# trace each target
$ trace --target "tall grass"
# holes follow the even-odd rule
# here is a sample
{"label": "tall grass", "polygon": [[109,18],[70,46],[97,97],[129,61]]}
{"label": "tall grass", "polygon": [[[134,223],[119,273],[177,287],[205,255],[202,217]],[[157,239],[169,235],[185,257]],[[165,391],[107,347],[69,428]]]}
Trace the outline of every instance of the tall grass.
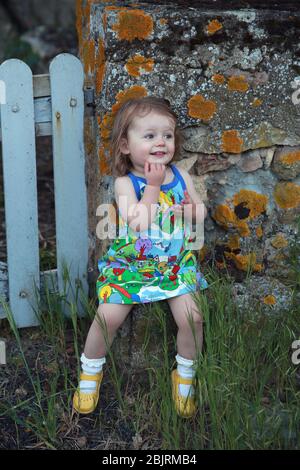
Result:
{"label": "tall grass", "polygon": [[[196,294],[195,299],[204,319],[204,341],[203,350],[198,352],[196,396],[198,404],[197,414],[190,420],[181,419],[175,412],[172,401],[170,376],[176,352],[176,339],[169,329],[168,310],[162,307],[162,303],[155,303],[145,309],[150,323],[144,334],[143,350],[147,364],[143,377],[129,393],[127,388],[130,377],[130,370],[126,375],[120,366],[122,361],[114,347],[109,349],[107,365],[104,370],[105,384],[101,391],[100,407],[89,418],[89,428],[101,430],[107,429],[108,415],[110,419],[110,431],[113,436],[118,423],[127,422],[130,430],[126,448],[137,448],[190,449],[299,449],[300,388],[297,379],[297,367],[291,363],[291,343],[300,337],[299,310],[297,303],[288,311],[267,314],[258,307],[242,310],[238,308],[233,293],[230,277],[221,277],[212,270],[206,276],[211,287],[205,292]],[[70,315],[67,319],[63,312],[67,301],[65,294],[55,294],[47,289],[36,313],[40,322],[39,331],[51,353],[51,365],[44,364],[49,373],[46,377],[36,368],[30,366],[22,345],[22,330],[18,330],[8,306],[3,303],[12,332],[19,350],[28,385],[30,396],[24,400],[14,401],[2,400],[0,406],[0,417],[15,423],[18,430],[17,437],[26,430],[31,432],[32,446],[37,445],[47,448],[63,448],[66,437],[71,435],[88,418],[72,413],[72,397],[77,384],[80,367],[80,356],[90,323],[96,312],[95,302],[85,298],[78,285],[75,298],[80,298],[87,313],[86,319],[77,315],[76,302],[68,304]],[[160,341],[160,354],[153,353],[152,345]],[[70,354],[74,358],[72,370],[70,363]],[[81,431],[88,433],[86,425]],[[111,402],[119,404],[116,409]],[[72,353],[67,352],[71,345]]]}

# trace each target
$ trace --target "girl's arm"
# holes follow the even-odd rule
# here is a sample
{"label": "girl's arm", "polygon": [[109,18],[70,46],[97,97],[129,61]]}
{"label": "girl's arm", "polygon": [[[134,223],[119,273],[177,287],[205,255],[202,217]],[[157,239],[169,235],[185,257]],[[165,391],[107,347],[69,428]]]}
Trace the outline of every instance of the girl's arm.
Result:
{"label": "girl's arm", "polygon": [[182,209],[183,211],[185,205],[191,205],[192,210],[191,213],[187,211],[187,215],[192,217],[187,217],[190,222],[199,224],[204,222],[204,220],[207,215],[207,210],[202,200],[199,195],[194,186],[193,181],[191,176],[186,170],[180,169],[180,172],[186,184],[185,198],[181,201]]}
{"label": "girl's arm", "polygon": [[122,217],[134,231],[138,232],[143,231],[148,229],[155,217],[156,213],[160,190],[160,188],[165,176],[165,165],[161,165],[149,164],[145,165],[145,176],[147,180],[147,184],[144,191],[143,196],[139,202],[137,199],[133,186],[129,177],[127,176],[116,178],[115,183],[115,198]]}

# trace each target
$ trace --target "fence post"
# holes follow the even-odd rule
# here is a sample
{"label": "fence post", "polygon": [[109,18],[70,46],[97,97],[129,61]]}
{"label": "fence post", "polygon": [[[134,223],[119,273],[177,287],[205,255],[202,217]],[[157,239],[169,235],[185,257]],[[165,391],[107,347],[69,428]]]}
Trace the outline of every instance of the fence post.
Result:
{"label": "fence post", "polygon": [[38,323],[33,309],[37,308],[34,285],[39,289],[40,281],[39,258],[37,192],[36,169],[35,135],[33,93],[32,72],[26,64],[17,59],[10,59],[0,65],[0,78],[6,85],[5,89],[6,93],[5,100],[1,107],[1,127],[2,131],[3,163],[7,249],[8,279],[9,301],[14,318],[18,327],[34,326]]}
{"label": "fence post", "polygon": [[[87,269],[88,265],[88,231],[87,208],[87,193],[85,175],[85,166],[83,136],[84,98],[83,97],[83,82],[84,78],[82,65],[79,59],[67,53],[63,53],[55,57],[50,64],[50,80],[52,103],[53,144],[53,160],[55,187],[56,232],[58,283],[60,292],[68,286],[67,300],[74,302],[76,285],[81,284],[84,293],[88,295]],[[66,286],[64,280],[65,267],[69,268],[70,284]],[[85,310],[78,300],[78,313],[83,314]],[[70,314],[67,307],[65,312]]]}

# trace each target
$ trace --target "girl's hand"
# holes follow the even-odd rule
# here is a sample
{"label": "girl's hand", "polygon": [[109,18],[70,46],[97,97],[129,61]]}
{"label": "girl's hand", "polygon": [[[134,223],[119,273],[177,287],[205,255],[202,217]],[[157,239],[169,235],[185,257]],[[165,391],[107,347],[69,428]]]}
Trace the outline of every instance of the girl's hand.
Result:
{"label": "girl's hand", "polygon": [[184,198],[181,202],[181,204],[194,204],[193,201],[190,196],[187,190],[185,190],[184,193]]}
{"label": "girl's hand", "polygon": [[147,184],[152,186],[156,186],[160,187],[162,184],[165,178],[166,171],[166,167],[164,164],[154,163],[145,162],[144,169],[145,176],[147,181]]}
{"label": "girl's hand", "polygon": [[184,213],[184,205],[192,205],[192,211],[193,213],[194,203],[189,194],[187,190],[185,190],[184,193],[184,199],[182,199],[180,204],[177,204],[173,206],[173,211],[175,215],[179,215],[183,213]]}

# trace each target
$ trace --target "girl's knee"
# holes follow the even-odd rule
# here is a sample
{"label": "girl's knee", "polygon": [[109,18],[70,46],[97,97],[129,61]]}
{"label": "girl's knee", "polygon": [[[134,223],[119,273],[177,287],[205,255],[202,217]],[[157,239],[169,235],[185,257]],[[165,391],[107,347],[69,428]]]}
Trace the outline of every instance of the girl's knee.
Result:
{"label": "girl's knee", "polygon": [[183,320],[184,325],[187,327],[191,327],[191,325],[194,325],[196,327],[202,327],[203,322],[203,318],[201,313],[197,310],[196,312],[195,310],[192,312],[187,313],[187,314]]}
{"label": "girl's knee", "polygon": [[127,316],[132,306],[115,304],[100,304],[98,307],[96,317],[101,324],[105,323],[108,328],[117,328],[123,323]]}

